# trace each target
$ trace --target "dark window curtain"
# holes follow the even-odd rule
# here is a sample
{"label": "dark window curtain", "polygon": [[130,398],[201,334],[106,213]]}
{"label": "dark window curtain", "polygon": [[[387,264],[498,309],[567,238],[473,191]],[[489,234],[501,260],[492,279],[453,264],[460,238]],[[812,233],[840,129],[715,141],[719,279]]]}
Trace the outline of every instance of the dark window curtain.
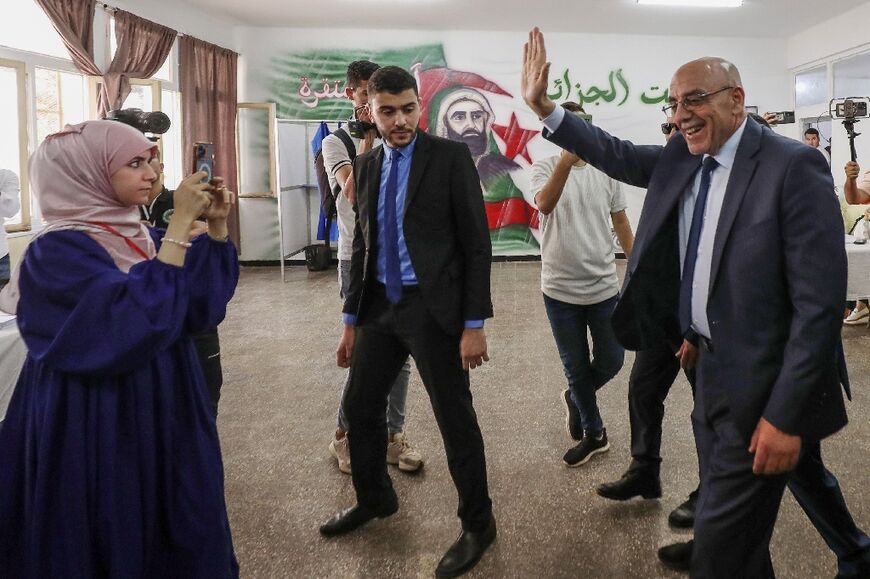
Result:
{"label": "dark window curtain", "polygon": [[148,79],[160,69],[171,50],[174,41],[177,36],[176,31],[118,9],[114,14],[117,49],[112,62],[104,78],[103,86],[108,110],[120,108],[130,92],[129,77]]}
{"label": "dark window curtain", "polygon": [[[181,99],[183,120],[182,141],[185,173],[193,168],[193,143],[198,142],[210,142],[214,144],[215,160],[215,175],[223,177],[226,186],[234,192],[238,191],[236,144],[237,80],[237,54],[231,51],[188,36],[179,38]],[[240,242],[238,204],[235,204],[228,220],[229,235],[240,251]]]}

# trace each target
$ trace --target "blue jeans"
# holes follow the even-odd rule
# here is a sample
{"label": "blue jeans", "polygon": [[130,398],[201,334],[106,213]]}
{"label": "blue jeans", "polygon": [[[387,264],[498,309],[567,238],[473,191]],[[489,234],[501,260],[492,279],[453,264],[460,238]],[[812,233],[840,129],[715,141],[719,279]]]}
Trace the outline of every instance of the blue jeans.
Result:
{"label": "blue jeans", "polygon": [[[611,317],[617,301],[618,295],[597,304],[577,305],[559,301],[544,295],[544,303],[563,366],[572,400],[579,411],[584,431],[599,432],[603,429],[603,422],[597,406],[596,391],[614,377],[622,367],[624,359],[624,350],[617,340],[611,325]],[[591,359],[587,335],[587,328],[592,337],[592,354]]]}
{"label": "blue jeans", "polygon": [[[386,415],[388,432],[392,434],[403,432],[404,425],[408,385],[410,373],[410,361],[406,360],[392,387],[389,395]],[[339,260],[338,268],[340,297],[344,300],[346,288],[349,284],[350,270],[350,260]],[[337,425],[343,431],[348,431],[348,423],[345,412],[345,399],[349,383],[349,370],[345,380],[338,412]]]}

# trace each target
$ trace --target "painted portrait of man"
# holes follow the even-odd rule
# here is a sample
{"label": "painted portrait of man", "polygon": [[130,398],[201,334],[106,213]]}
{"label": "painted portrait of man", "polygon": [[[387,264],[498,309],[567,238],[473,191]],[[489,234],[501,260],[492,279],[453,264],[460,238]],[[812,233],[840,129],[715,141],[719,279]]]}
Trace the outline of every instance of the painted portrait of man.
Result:
{"label": "painted portrait of man", "polygon": [[455,86],[438,91],[428,103],[429,118],[428,132],[451,140],[463,142],[469,147],[480,177],[486,206],[493,252],[497,255],[538,254],[539,245],[531,225],[535,223],[534,209],[526,203],[520,183],[525,181],[524,169],[519,164],[503,155],[493,134],[495,118],[491,104],[482,91],[466,86]]}

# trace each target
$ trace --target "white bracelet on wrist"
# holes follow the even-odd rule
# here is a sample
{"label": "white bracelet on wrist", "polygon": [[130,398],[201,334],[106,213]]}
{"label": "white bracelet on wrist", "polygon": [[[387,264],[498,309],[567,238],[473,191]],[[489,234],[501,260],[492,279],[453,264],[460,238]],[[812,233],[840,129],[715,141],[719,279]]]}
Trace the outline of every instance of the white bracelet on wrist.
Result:
{"label": "white bracelet on wrist", "polygon": [[186,249],[191,247],[193,243],[177,240],[172,238],[164,237],[162,241],[171,243],[177,245]]}

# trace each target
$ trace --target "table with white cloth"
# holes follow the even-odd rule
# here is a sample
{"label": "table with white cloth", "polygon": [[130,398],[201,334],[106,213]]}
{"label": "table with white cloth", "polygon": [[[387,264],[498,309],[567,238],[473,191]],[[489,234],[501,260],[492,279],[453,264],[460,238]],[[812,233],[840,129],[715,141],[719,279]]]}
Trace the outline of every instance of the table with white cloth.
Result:
{"label": "table with white cloth", "polygon": [[0,423],[4,419],[8,405],[26,357],[27,350],[14,320],[4,323],[0,329]]}
{"label": "table with white cloth", "polygon": [[852,242],[852,236],[846,235],[846,248],[848,264],[847,295],[847,300],[853,300],[870,298],[870,243],[862,244],[856,244]]}

